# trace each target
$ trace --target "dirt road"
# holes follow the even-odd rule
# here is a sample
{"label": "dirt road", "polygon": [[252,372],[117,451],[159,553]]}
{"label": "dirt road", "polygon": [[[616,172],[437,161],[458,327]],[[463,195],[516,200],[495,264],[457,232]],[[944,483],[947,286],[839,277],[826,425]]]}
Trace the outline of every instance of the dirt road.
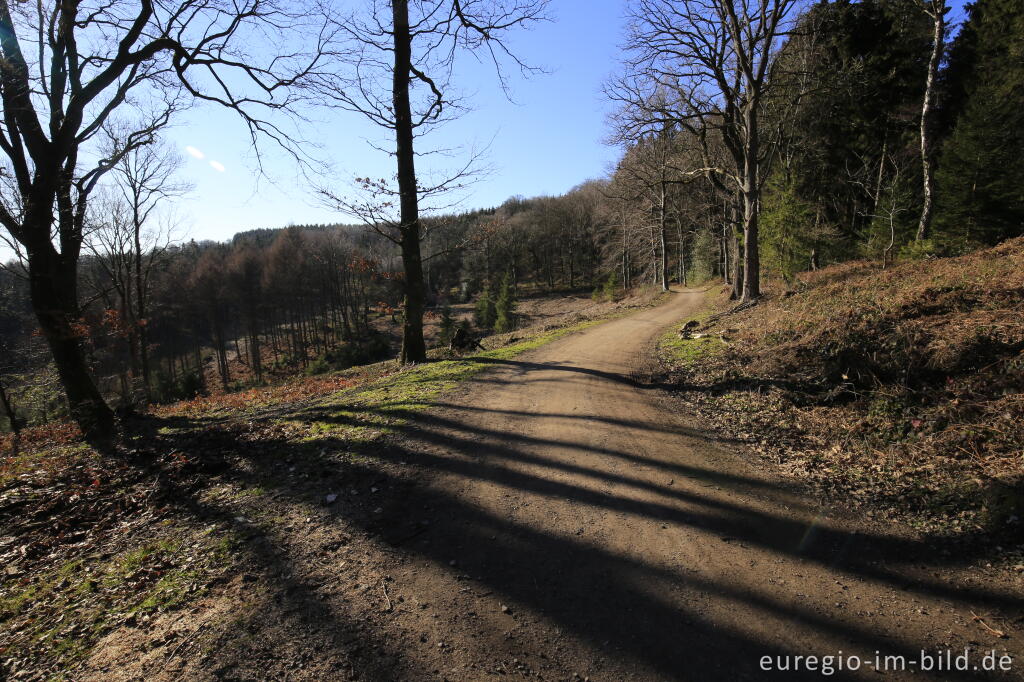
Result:
{"label": "dirt road", "polygon": [[[437,474],[423,498],[436,527],[404,546],[405,560],[394,576],[394,589],[426,607],[397,616],[395,624],[408,634],[407,673],[462,681],[520,672],[556,679],[589,676],[592,680],[758,679],[787,664],[785,656],[844,656],[844,676],[875,678],[874,666],[900,668],[897,656],[906,656],[906,673],[890,669],[889,676],[919,678],[920,650],[972,650],[971,667],[989,650],[1019,652],[1019,634],[1000,640],[973,621],[971,613],[988,616],[1020,606],[1020,593],[988,583],[983,587],[963,583],[955,568],[922,558],[918,543],[830,519],[807,496],[787,487],[729,443],[714,441],[687,419],[686,408],[642,381],[657,336],[699,306],[700,293],[676,293],[668,304],[593,328],[497,366],[461,388],[406,435],[410,456]],[[955,679],[955,671],[933,672],[935,679]],[[1024,668],[1015,658],[1011,679]]]}
{"label": "dirt road", "polygon": [[[399,427],[385,452],[375,449],[356,472],[289,452],[290,444],[263,444],[251,461],[261,485],[273,477],[275,493],[263,497],[260,528],[226,510],[221,520],[248,533],[249,569],[223,591],[184,615],[168,614],[167,623],[110,637],[90,663],[88,679],[134,679],[483,680],[516,677],[549,680],[704,680],[857,678],[920,679],[1021,679],[1021,578],[969,567],[963,558],[929,549],[896,529],[881,529],[825,512],[805,493],[782,481],[738,444],[716,440],[688,417],[687,406],[645,381],[656,337],[700,306],[700,292],[682,292],[666,304],[588,329],[494,366]],[[347,506],[312,501],[329,484],[342,493]],[[1012,663],[1009,671],[954,671],[967,649],[969,668]]]}

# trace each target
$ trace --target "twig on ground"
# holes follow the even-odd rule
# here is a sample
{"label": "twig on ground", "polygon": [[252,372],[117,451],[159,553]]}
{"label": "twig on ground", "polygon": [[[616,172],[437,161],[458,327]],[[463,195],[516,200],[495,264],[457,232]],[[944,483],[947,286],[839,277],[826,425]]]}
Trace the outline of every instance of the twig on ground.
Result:
{"label": "twig on ground", "polygon": [[994,629],[987,625],[983,619],[974,612],[970,611],[972,616],[972,620],[979,623],[982,627],[995,636],[999,638],[1007,638],[1007,634],[1000,630]]}
{"label": "twig on ground", "polygon": [[[185,645],[189,643],[201,632],[208,626],[205,623],[200,625],[197,629],[183,639],[167,656],[161,669],[162,671],[174,657]],[[184,667],[182,673],[184,673]]]}

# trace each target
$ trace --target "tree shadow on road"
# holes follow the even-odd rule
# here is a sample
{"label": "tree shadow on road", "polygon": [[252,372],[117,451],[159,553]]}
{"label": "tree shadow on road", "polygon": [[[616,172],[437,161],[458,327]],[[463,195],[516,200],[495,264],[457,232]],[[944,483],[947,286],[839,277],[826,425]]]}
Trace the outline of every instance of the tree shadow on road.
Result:
{"label": "tree shadow on road", "polygon": [[[697,532],[759,551],[760,555],[821,565],[900,593],[933,597],[1016,613],[1024,607],[1022,596],[983,587],[952,586],[941,579],[908,579],[906,569],[925,556],[936,569],[967,564],[975,556],[936,557],[929,542],[875,533],[846,531],[828,524],[806,523],[772,510],[786,506],[813,517],[815,506],[797,491],[761,478],[724,473],[561,438],[544,438],[479,427],[470,417],[486,408],[446,405],[437,400],[431,412],[407,409],[400,400],[378,405],[312,406],[296,411],[290,419],[334,427],[312,443],[274,436],[242,441],[231,431],[206,430],[203,439],[223,439],[214,445],[182,442],[190,424],[179,420],[170,434],[154,435],[158,446],[224,454],[231,462],[218,476],[237,485],[269,489],[277,515],[288,509],[326,529],[336,528],[392,553],[395,563],[426,561],[437,573],[470,582],[512,608],[512,621],[536,614],[570,638],[584,641],[597,653],[592,673],[632,666],[639,679],[752,679],[762,676],[757,662],[765,655],[835,653],[791,650],[758,623],[740,624],[719,619],[711,603],[740,605],[767,623],[787,623],[863,653],[878,651],[916,657],[924,643],[881,632],[842,612],[824,613],[812,603],[793,602],[768,583],[758,590],[727,579],[710,579],[684,558],[670,567],[645,556],[641,545],[626,553],[601,545],[584,527],[576,537],[513,518],[502,517],[452,491],[485,483],[547,499],[563,501],[566,509],[585,508],[658,523],[668,532]],[[247,535],[243,547],[274,592],[275,612],[264,616],[306,633],[323,649],[336,649],[337,660],[350,660],[348,674],[365,679],[429,679],[422,662],[444,657],[404,626],[401,612],[366,614],[349,596],[323,592],[309,576],[311,563],[320,565],[320,576],[330,575],[333,556],[292,541],[285,532]],[[231,509],[210,501],[200,486],[174,492],[179,507],[198,518],[238,526]],[[626,465],[615,472],[543,456],[545,448],[577,451]],[[678,427],[598,417],[596,425],[697,437]],[[686,478],[708,486],[708,495],[659,485],[632,472],[641,467],[663,479]],[[386,422],[389,435],[352,441],[349,429]],[[492,650],[495,633],[480,632],[480,656]],[[339,500],[328,508],[321,499],[325,490],[343,491]],[[506,417],[577,417],[509,411]],[[367,495],[371,486],[382,491],[376,499]],[[606,494],[601,487],[614,487],[621,494]],[[753,494],[759,505],[742,502]],[[453,595],[429,595],[440,602]],[[440,627],[470,627],[443,622]],[[432,484],[440,476],[447,485]]]}

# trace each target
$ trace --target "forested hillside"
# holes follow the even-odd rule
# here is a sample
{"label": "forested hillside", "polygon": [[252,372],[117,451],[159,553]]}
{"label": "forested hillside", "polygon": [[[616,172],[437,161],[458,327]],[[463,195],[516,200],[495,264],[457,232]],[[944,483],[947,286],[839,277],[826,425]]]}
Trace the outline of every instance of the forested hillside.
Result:
{"label": "forested hillside", "polygon": [[0,669],[0,679],[477,680],[514,677],[554,680],[725,680],[820,676],[1018,679],[1024,656],[1024,459],[1024,4],[1019,0],[196,0],[0,0]]}
{"label": "forested hillside", "polygon": [[[792,280],[799,272],[852,258],[871,258],[884,267],[898,259],[961,254],[1021,233],[1024,216],[1021,102],[1021,9],[1010,0],[983,0],[967,7],[966,21],[946,43],[932,41],[937,20],[945,37],[953,34],[942,13],[901,0],[780,5],[749,56],[761,79],[722,88],[733,66],[670,28],[689,26],[725,41],[714,21],[667,0],[643,0],[633,6],[625,48],[630,58],[606,86],[606,96],[617,105],[609,140],[625,152],[609,177],[585,183],[562,197],[512,198],[498,208],[459,214],[422,217],[424,312],[438,316],[446,305],[496,291],[507,274],[517,289],[538,290],[688,284],[722,276],[738,298],[757,299],[761,276]],[[305,369],[319,357],[342,354],[349,362],[370,361],[393,352],[407,294],[401,251],[385,232],[352,225],[256,229],[238,234],[229,245],[176,240],[159,212],[188,190],[174,178],[181,161],[163,145],[129,149],[111,174],[111,191],[89,212],[77,275],[77,312],[70,329],[106,399],[124,407],[235,388]],[[12,261],[0,272],[5,423],[35,423],[67,412],[54,388],[69,379],[53,364],[29,297],[30,261]],[[928,75],[937,48],[940,58],[934,74]]]}
{"label": "forested hillside", "polygon": [[708,417],[708,423],[754,446],[769,462],[814,483],[847,506],[892,519],[909,518],[917,526],[968,544],[987,533],[1012,543],[1019,537],[1018,519],[1024,518],[1024,468],[1019,447],[1024,440],[1024,403],[1019,389],[1023,381],[1024,241],[1020,238],[961,257],[902,263],[883,271],[870,261],[850,261],[803,275],[797,287],[787,289],[780,281],[765,304],[737,311],[718,290],[697,322],[683,336],[672,330],[663,338],[661,348],[671,375],[689,404]]}

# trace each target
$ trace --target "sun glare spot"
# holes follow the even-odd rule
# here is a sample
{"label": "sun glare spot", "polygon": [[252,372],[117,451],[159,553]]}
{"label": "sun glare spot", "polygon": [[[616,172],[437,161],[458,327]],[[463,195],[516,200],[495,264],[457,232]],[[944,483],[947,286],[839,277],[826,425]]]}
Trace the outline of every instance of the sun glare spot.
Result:
{"label": "sun glare spot", "polygon": [[224,165],[217,161],[210,161],[209,164],[212,168],[219,172],[223,173],[226,169]]}
{"label": "sun glare spot", "polygon": [[188,154],[197,159],[204,159],[205,155],[202,151],[192,146],[186,146],[185,149]]}

